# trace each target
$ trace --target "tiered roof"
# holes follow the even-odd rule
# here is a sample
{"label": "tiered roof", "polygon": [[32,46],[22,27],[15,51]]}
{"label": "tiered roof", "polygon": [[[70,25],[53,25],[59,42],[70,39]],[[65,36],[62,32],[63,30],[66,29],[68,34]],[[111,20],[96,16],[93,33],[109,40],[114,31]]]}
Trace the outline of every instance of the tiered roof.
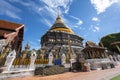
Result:
{"label": "tiered roof", "polygon": [[58,17],[57,17],[55,22],[51,28],[50,31],[59,31],[68,32],[66,33],[74,34],[74,32],[70,29],[67,27],[66,26],[62,20],[59,14],[58,13]]}
{"label": "tiered roof", "polygon": [[6,35],[11,33],[14,32],[15,32],[24,26],[21,24],[19,24],[15,23],[2,20],[0,20],[0,38],[5,38],[5,33]]}
{"label": "tiered roof", "polygon": [[87,41],[86,43],[86,47],[81,51],[84,51],[92,49],[96,49],[105,50],[105,48],[103,47],[101,47],[91,41]]}

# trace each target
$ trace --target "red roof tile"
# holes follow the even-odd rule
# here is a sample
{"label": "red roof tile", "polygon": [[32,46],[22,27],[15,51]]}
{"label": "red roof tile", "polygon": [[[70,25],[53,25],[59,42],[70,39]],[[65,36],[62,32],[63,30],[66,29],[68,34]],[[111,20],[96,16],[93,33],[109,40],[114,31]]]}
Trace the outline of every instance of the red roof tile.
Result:
{"label": "red roof tile", "polygon": [[4,38],[4,34],[8,34],[14,32],[18,29],[22,27],[24,25],[15,23],[2,20],[0,20],[0,37],[3,38]]}
{"label": "red roof tile", "polygon": [[21,26],[23,25],[21,24],[19,24],[15,23],[2,20],[0,20],[0,30],[2,27],[2,29],[15,30]]}

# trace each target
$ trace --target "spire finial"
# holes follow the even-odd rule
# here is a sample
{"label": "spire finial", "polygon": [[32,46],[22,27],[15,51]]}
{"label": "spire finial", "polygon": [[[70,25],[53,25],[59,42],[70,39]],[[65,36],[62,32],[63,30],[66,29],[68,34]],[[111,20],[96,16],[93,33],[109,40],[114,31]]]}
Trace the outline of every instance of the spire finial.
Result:
{"label": "spire finial", "polygon": [[58,18],[60,18],[60,8],[58,6]]}
{"label": "spire finial", "polygon": [[58,14],[56,15],[58,15],[56,19],[55,23],[62,23],[61,17],[60,17],[59,6],[58,8]]}
{"label": "spire finial", "polygon": [[29,43],[28,41],[26,45],[25,44],[25,49],[29,49],[30,48]]}

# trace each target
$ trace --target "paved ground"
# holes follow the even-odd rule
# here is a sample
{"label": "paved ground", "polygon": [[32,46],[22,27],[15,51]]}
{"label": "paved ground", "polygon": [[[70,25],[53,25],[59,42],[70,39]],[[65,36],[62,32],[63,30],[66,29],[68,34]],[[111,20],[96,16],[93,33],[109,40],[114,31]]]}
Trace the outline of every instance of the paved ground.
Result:
{"label": "paved ground", "polygon": [[110,78],[111,78],[119,74],[120,74],[120,65],[115,68],[111,69],[101,70],[97,71],[97,70],[89,72],[79,72],[75,73],[69,72],[63,74],[55,75],[40,77],[42,76],[29,76],[21,78],[17,78],[9,79],[7,80],[110,80]]}

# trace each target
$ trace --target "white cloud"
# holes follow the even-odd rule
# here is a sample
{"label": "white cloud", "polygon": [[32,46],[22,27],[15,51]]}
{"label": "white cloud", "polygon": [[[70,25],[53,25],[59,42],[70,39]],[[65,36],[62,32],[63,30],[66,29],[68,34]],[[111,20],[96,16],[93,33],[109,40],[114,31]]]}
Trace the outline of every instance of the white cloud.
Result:
{"label": "white cloud", "polygon": [[36,40],[39,42],[41,42],[41,39]]}
{"label": "white cloud", "polygon": [[96,17],[94,17],[93,16],[92,21],[96,21],[96,22],[100,20]]}
{"label": "white cloud", "polygon": [[12,18],[19,19],[21,19],[18,14],[22,11],[18,8],[17,8],[11,4],[9,3],[5,0],[1,0],[0,3],[0,15],[6,15]]}
{"label": "white cloud", "polygon": [[98,14],[105,12],[107,8],[108,8],[113,4],[118,2],[118,0],[91,0],[91,4],[93,4],[93,5],[97,11],[97,15]]}
{"label": "white cloud", "polygon": [[[17,2],[15,3],[20,4],[29,10],[38,14],[41,16],[40,21],[44,23],[49,27],[52,27],[50,26],[54,23],[54,19],[55,20],[57,16],[58,8],[60,8],[59,11],[62,18],[66,25],[68,25],[69,28],[75,28],[73,27],[79,28],[77,27],[83,24],[83,21],[76,17],[72,16],[72,18],[73,19],[69,20],[62,14],[67,14],[69,10],[70,5],[72,4],[73,0],[40,0],[36,2],[37,1],[31,1],[17,0],[9,0],[12,2]],[[70,18],[71,16],[67,15],[69,16],[66,16]],[[71,21],[73,20],[76,22]],[[42,6],[41,4],[42,2]]]}
{"label": "white cloud", "polygon": [[21,4],[23,6],[24,6],[29,9],[29,10],[38,14],[43,18],[39,19],[44,23],[47,22],[47,24],[46,25],[50,27],[51,24],[53,24],[52,20],[53,22],[57,16],[58,8],[60,8],[59,12],[60,12],[64,19],[64,16],[62,15],[63,13],[66,14],[68,13],[70,5],[72,4],[73,0],[41,0],[35,1],[27,0],[29,1],[19,0],[10,0],[11,2],[15,2]]}
{"label": "white cloud", "polygon": [[67,19],[63,16],[62,15],[62,19],[67,27],[73,30],[77,29],[81,29],[80,26],[81,25],[83,24],[83,21],[76,17],[70,15],[66,17],[69,17],[69,20]]}
{"label": "white cloud", "polygon": [[69,16],[71,17],[76,20],[77,20],[77,23],[75,23],[79,26],[83,24],[83,21],[78,18],[74,16]]}
{"label": "white cloud", "polygon": [[99,32],[100,28],[97,26],[90,25],[92,26],[88,29],[91,30],[94,32]]}
{"label": "white cloud", "polygon": [[73,26],[76,28],[78,28],[78,26]]}
{"label": "white cloud", "polygon": [[[41,12],[38,13],[43,13],[41,14],[42,16],[45,15],[44,18],[47,18],[43,20],[46,22],[47,21],[48,24],[47,26],[52,27],[50,25],[54,23],[51,20],[53,20],[54,21],[57,16],[58,8],[61,8],[59,9],[60,15],[62,15],[62,19],[65,21],[65,23],[68,23],[69,26],[69,21],[62,14],[64,13],[67,14],[69,10],[69,8],[73,1],[73,0],[40,0],[40,2],[43,2],[45,4],[42,6],[42,8],[45,8],[43,10],[41,10]],[[52,19],[49,21],[47,17],[45,17],[46,15]],[[48,14],[49,13],[49,14]],[[47,19],[47,20],[46,20]]]}
{"label": "white cloud", "polygon": [[46,23],[44,24],[50,27],[52,26],[52,22],[49,22],[51,21],[45,18],[44,17],[42,21],[44,22],[42,23]]}
{"label": "white cloud", "polygon": [[83,21],[79,20],[77,24],[78,25],[82,25],[83,23]]}
{"label": "white cloud", "polygon": [[69,9],[69,7],[71,4],[73,0],[39,0],[44,3],[52,9],[58,9],[58,7],[61,7],[65,10],[62,10],[66,13],[68,13]]}
{"label": "white cloud", "polygon": [[95,26],[93,30],[93,32],[95,32],[99,31],[100,28],[97,26]]}

